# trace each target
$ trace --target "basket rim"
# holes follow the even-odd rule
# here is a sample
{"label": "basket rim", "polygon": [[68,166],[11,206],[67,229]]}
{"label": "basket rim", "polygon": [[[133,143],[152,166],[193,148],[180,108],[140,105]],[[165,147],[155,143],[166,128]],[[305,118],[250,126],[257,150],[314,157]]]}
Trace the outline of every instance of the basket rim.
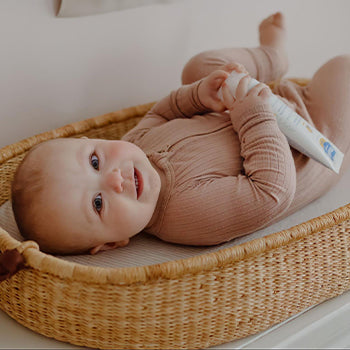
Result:
{"label": "basket rim", "polygon": [[237,245],[221,249],[217,251],[198,255],[188,258],[164,262],[159,264],[130,267],[107,267],[89,266],[64,260],[40,251],[36,243],[32,241],[19,242],[0,227],[0,250],[17,249],[22,252],[26,262],[26,267],[30,268],[65,279],[71,279],[89,284],[113,284],[120,285],[150,282],[162,279],[177,279],[189,274],[194,275],[221,268],[252,256],[262,254],[289,244],[326,229],[340,224],[345,221],[350,220],[350,203],[330,212],[287,229]]}
{"label": "basket rim", "polygon": [[0,165],[6,161],[27,151],[34,146],[44,141],[57,138],[63,138],[73,136],[94,129],[100,128],[117,122],[121,122],[136,116],[142,116],[157,102],[152,102],[144,104],[126,108],[113,112],[64,125],[64,126],[29,137],[12,144],[0,148]]}
{"label": "basket rim", "polygon": [[[221,249],[217,251],[198,255],[193,257],[165,262],[159,264],[129,267],[105,267],[89,266],[64,260],[40,251],[37,244],[32,241],[20,242],[9,235],[4,229],[0,227],[0,247],[2,251],[8,249],[18,249],[26,259],[26,267],[30,268],[65,279],[72,279],[89,284],[115,284],[120,285],[150,282],[160,279],[177,279],[188,274],[193,275],[220,268],[255,255],[287,245],[297,240],[301,240],[307,236],[332,227],[350,219],[350,203],[339,208],[315,218],[278,232],[237,245]],[[127,108],[114,112],[69,124],[54,130],[36,135],[0,149],[0,164],[25,152],[38,143],[54,138],[68,137],[110,124],[121,122],[136,116],[142,116],[153,106],[155,102],[145,104]]]}

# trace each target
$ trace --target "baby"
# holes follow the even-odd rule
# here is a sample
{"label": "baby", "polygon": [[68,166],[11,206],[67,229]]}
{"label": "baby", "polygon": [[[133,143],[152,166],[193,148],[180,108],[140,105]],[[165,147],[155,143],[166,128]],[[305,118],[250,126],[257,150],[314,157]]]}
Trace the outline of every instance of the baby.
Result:
{"label": "baby", "polygon": [[[260,47],[244,49],[231,48],[204,52],[192,58],[185,67],[182,74],[183,85],[155,105],[137,125],[119,140],[111,141],[96,139],[56,139],[40,144],[31,150],[17,169],[12,187],[13,208],[17,224],[24,238],[36,240],[43,251],[59,254],[94,253],[127,245],[130,238],[143,230],[169,242],[194,245],[209,245],[218,244],[263,228],[296,211],[328,191],[339,179],[349,165],[350,102],[347,98],[350,92],[350,56],[339,56],[328,62],[318,70],[307,86],[302,87],[282,78],[288,66],[284,43],[285,39],[284,16],[276,12],[259,25]],[[291,148],[279,128],[268,102],[271,91],[264,83],[278,79],[282,79],[273,91],[306,120],[336,144],[344,154],[343,165],[339,175]],[[238,84],[235,100],[230,94],[224,81],[233,70],[250,74]],[[262,82],[248,92],[248,83],[252,77]],[[224,92],[222,102],[216,95],[221,86]]]}

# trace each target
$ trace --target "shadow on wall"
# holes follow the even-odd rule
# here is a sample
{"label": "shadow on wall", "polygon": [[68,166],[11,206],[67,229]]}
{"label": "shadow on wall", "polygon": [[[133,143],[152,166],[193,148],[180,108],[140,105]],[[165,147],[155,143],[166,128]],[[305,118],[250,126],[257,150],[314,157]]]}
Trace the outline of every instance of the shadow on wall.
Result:
{"label": "shadow on wall", "polygon": [[58,17],[73,17],[94,15],[114,11],[119,11],[138,7],[151,5],[156,4],[163,5],[184,0],[123,0],[125,1],[117,0],[58,0],[55,5],[59,6],[58,7],[56,12]]}

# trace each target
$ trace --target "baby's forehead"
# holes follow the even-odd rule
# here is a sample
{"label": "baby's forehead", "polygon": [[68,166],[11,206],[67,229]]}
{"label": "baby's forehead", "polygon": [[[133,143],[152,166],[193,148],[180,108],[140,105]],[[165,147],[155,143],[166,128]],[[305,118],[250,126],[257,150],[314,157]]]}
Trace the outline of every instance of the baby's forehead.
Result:
{"label": "baby's forehead", "polygon": [[82,146],[84,144],[78,139],[59,139],[55,140],[51,140],[40,144],[37,148],[33,150],[32,159],[35,162],[43,164],[49,164],[53,161],[56,162],[62,160],[67,160],[75,155]]}
{"label": "baby's forehead", "polygon": [[57,174],[61,172],[69,169],[72,171],[76,162],[77,154],[82,145],[79,140],[71,139],[61,139],[57,140],[49,141],[41,144],[33,150],[25,162],[24,169],[28,171],[44,172],[45,174],[52,173],[51,175]]}
{"label": "baby's forehead", "polygon": [[67,151],[67,149],[71,149],[72,150],[75,148],[80,146],[83,142],[85,143],[89,140],[85,140],[70,138],[62,138],[60,139],[56,139],[47,141],[39,145],[38,150],[38,151],[45,152],[54,152]]}

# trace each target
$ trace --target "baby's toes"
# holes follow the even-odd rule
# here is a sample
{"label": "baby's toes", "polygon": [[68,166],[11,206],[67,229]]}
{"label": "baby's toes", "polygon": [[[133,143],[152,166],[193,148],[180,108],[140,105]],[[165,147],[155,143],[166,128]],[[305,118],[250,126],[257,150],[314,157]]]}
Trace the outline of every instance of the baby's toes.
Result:
{"label": "baby's toes", "polygon": [[259,30],[263,30],[267,27],[273,25],[282,28],[286,27],[285,26],[285,20],[284,16],[281,12],[277,12],[277,13],[271,15],[266,18],[261,22],[259,26]]}
{"label": "baby's toes", "polygon": [[285,19],[284,15],[280,12],[276,12],[272,17],[272,23],[278,27],[283,28],[285,28]]}

